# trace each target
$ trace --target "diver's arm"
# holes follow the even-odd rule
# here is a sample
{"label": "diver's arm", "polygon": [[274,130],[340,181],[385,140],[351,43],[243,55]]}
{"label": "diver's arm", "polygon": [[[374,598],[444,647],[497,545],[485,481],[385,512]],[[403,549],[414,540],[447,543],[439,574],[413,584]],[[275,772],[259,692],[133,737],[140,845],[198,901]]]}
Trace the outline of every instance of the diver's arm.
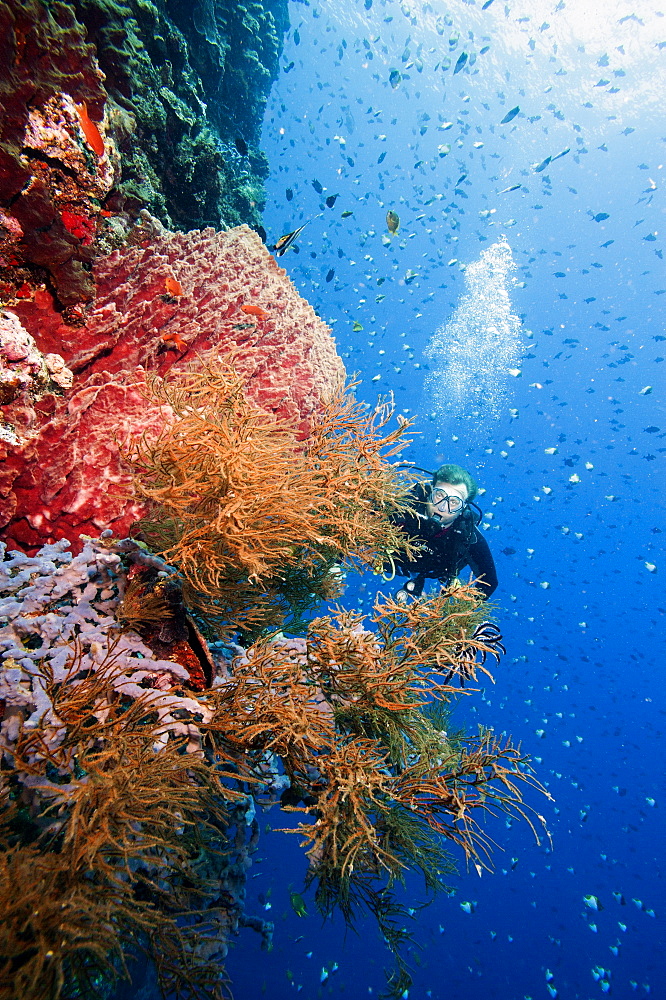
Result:
{"label": "diver's arm", "polygon": [[475,533],[475,540],[468,550],[468,564],[475,578],[482,577],[474,585],[484,592],[485,600],[491,597],[498,585],[498,581],[496,569],[493,557],[487,542],[477,529]]}

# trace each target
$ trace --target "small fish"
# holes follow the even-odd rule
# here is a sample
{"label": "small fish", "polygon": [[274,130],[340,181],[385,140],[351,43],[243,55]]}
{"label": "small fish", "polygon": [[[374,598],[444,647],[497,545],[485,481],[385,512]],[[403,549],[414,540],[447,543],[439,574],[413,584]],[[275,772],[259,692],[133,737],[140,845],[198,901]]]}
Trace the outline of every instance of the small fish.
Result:
{"label": "small fish", "polygon": [[181,283],[171,276],[167,276],[165,279],[165,289],[167,294],[176,297],[180,297],[184,295]]}
{"label": "small fish", "polygon": [[262,308],[256,305],[252,304],[246,304],[241,306],[241,310],[243,313],[257,317],[258,319],[262,319],[266,318],[267,314]]}
{"label": "small fish", "polygon": [[394,210],[389,210],[386,215],[386,224],[389,232],[393,234],[397,233],[399,229],[400,221],[399,215]]}
{"label": "small fish", "polygon": [[312,186],[318,194],[322,194],[324,189],[321,183],[316,179],[312,179]]}
{"label": "small fish", "polygon": [[293,909],[297,916],[302,917],[307,917],[307,909],[304,901],[301,895],[295,892],[290,892],[290,902]]}
{"label": "small fish", "polygon": [[468,914],[472,914],[476,910],[477,904],[475,901],[465,901],[460,903],[461,909]]}
{"label": "small fish", "polygon": [[273,246],[269,247],[268,249],[275,252],[277,256],[282,256],[293,244],[310,220],[305,223],[301,227],[280,237]]}
{"label": "small fish", "polygon": [[183,352],[188,349],[188,345],[180,336],[177,332],[165,332],[160,336],[161,341],[169,347],[173,347],[178,350]]}
{"label": "small fish", "polygon": [[242,135],[238,134],[234,138],[234,143],[235,147],[238,152],[242,157],[246,157],[248,154],[248,146]]}
{"label": "small fish", "polygon": [[604,221],[610,217],[609,213],[601,212],[593,216],[593,220],[598,223]]}
{"label": "small fish", "polygon": [[341,218],[345,219],[353,215],[353,212],[349,210],[342,211]]}
{"label": "small fish", "polygon": [[363,326],[358,320],[354,320],[353,323],[352,332],[359,332],[363,330]]}
{"label": "small fish", "polygon": [[590,894],[583,896],[584,902],[586,906],[596,912],[601,911],[603,908],[597,896]]}
{"label": "small fish", "polygon": [[653,392],[653,387],[649,385],[642,388],[639,392],[640,395],[645,396]]}
{"label": "small fish", "polygon": [[327,272],[325,280],[328,284],[332,280],[335,274],[335,270],[336,269],[332,268]]}
{"label": "small fish", "polygon": [[521,188],[522,184],[518,183],[501,190],[499,193],[500,194],[512,192]]}
{"label": "small fish", "polygon": [[570,147],[568,147],[563,150],[557,154],[551,157],[551,162],[553,162],[558,159],[566,155],[571,151]]}
{"label": "small fish", "polygon": [[552,157],[548,156],[538,164],[534,166],[534,172],[543,172],[548,165],[552,162]]}
{"label": "small fish", "polygon": [[463,69],[466,64],[468,60],[468,54],[463,51],[458,58],[454,67],[453,74],[454,76],[458,73]]}
{"label": "small fish", "polygon": [[486,2],[482,5],[481,10],[484,11],[488,9],[494,1],[495,0],[486,0]]}
{"label": "small fish", "polygon": [[80,126],[88,144],[98,157],[101,157],[105,151],[104,141],[97,125],[90,119],[85,102],[75,104]]}
{"label": "small fish", "polygon": [[292,189],[291,188],[287,188],[285,192],[285,194],[287,201],[291,201],[293,198],[294,194]]}
{"label": "small fish", "polygon": [[499,124],[504,125],[510,123],[520,112],[520,107],[516,106],[510,110],[501,121]]}
{"label": "small fish", "polygon": [[331,208],[334,206],[338,196],[337,194],[328,196],[325,200],[327,207]]}
{"label": "small fish", "polygon": [[399,71],[395,69],[392,69],[389,74],[389,82],[392,88],[396,89],[402,81],[402,77]]}

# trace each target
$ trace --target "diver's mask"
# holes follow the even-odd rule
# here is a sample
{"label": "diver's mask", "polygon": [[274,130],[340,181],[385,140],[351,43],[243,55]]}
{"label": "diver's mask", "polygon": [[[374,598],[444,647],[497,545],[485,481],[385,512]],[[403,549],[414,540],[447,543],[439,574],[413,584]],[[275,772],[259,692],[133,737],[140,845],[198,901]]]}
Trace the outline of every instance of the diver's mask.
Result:
{"label": "diver's mask", "polygon": [[445,490],[437,486],[433,486],[430,495],[430,502],[434,508],[439,509],[450,514],[457,514],[463,511],[467,505],[467,501],[456,494],[448,495]]}

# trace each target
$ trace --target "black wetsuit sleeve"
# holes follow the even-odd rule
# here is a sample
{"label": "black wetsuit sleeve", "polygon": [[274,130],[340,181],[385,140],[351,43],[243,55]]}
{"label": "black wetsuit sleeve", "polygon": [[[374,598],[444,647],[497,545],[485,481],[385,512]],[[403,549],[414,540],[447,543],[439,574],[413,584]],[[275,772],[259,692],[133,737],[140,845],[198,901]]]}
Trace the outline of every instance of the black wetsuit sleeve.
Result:
{"label": "black wetsuit sleeve", "polygon": [[476,529],[475,540],[468,550],[468,564],[475,577],[483,577],[476,585],[484,591],[486,600],[492,595],[498,586],[498,581],[496,569],[493,557],[487,542],[483,536]]}

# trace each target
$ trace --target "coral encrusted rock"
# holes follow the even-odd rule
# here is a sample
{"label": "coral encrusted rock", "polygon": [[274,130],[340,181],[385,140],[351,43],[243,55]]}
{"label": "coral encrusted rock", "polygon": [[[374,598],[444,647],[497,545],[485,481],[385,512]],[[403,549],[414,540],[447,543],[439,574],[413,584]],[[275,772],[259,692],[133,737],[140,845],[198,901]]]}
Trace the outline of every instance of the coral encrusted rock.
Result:
{"label": "coral encrusted rock", "polygon": [[32,0],[19,3],[0,1],[0,295],[4,300],[29,294],[29,287],[39,280],[47,280],[62,306],[74,306],[93,297],[93,282],[90,270],[102,205],[119,170],[115,148],[104,136],[105,93],[93,46],[86,41],[85,30],[66,3],[55,2],[48,5]]}
{"label": "coral encrusted rock", "polygon": [[259,229],[265,194],[262,181],[268,175],[268,161],[258,145],[264,110],[272,82],[277,78],[284,35],[289,25],[287,0],[71,0],[77,19],[87,27],[89,40],[94,42],[110,100],[110,127],[122,154],[123,171],[111,204],[132,218],[144,207],[170,228],[186,230],[210,225],[224,229],[244,222]]}
{"label": "coral encrusted rock", "polygon": [[65,326],[46,290],[18,305],[16,312],[43,354],[58,353],[74,374],[74,385],[64,396],[46,395],[40,400],[28,442],[20,445],[0,441],[0,458],[5,457],[0,485],[6,513],[0,528],[12,544],[30,550],[61,538],[75,540],[80,532],[94,535],[108,527],[122,537],[143,510],[128,499],[129,474],[120,457],[119,446],[131,433],[156,433],[170,414],[145,398],[146,373],[196,365],[199,357],[214,348],[224,357],[233,354],[235,369],[247,379],[247,397],[268,412],[291,422],[301,437],[305,437],[325,398],[338,387],[346,375],[331,333],[250,228],[243,226],[222,233],[208,230],[176,234],[146,227],[139,246],[128,246],[96,262],[97,297],[84,327]]}

